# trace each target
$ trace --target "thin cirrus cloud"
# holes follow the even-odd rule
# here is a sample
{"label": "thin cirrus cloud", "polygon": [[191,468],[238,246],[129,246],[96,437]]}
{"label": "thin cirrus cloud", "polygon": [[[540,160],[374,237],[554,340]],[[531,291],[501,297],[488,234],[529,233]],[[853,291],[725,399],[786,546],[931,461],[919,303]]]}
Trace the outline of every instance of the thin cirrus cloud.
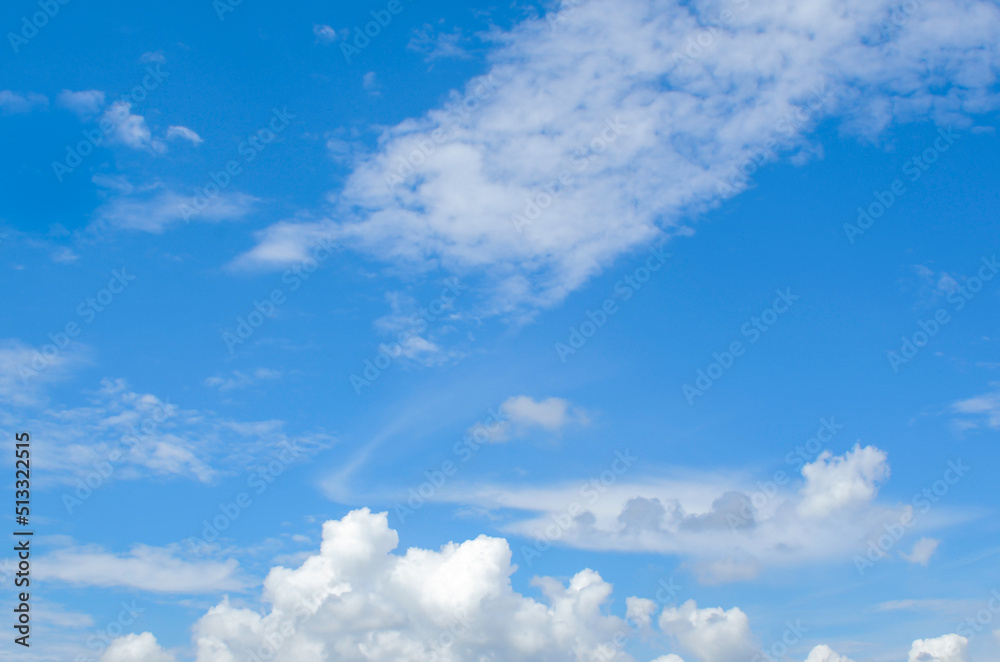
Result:
{"label": "thin cirrus cloud", "polygon": [[188,141],[196,146],[204,142],[204,141],[195,131],[183,126],[169,126],[166,135],[166,139],[179,139]]}
{"label": "thin cirrus cloud", "polygon": [[959,428],[964,429],[988,428],[993,429],[1000,429],[1000,390],[985,393],[955,402],[951,406],[951,410],[960,416],[955,422]]}
{"label": "thin cirrus cloud", "polygon": [[187,561],[177,556],[173,550],[139,545],[126,554],[116,554],[97,546],[69,547],[60,549],[43,556],[35,561],[37,574],[46,582],[61,582],[79,586],[127,588],[158,593],[197,594],[241,590],[247,582],[239,576],[238,561]]}
{"label": "thin cirrus cloud", "polygon": [[[593,570],[582,569],[567,580],[536,576],[531,582],[541,595],[541,600],[514,591],[510,578],[517,570],[508,541],[483,535],[471,540],[447,543],[438,550],[414,548],[396,554],[400,536],[388,526],[387,514],[361,509],[324,524],[321,548],[294,568],[274,566],[263,583],[262,602],[271,606],[260,610],[231,604],[227,598],[207,611],[193,627],[196,662],[236,659],[262,651],[278,659],[309,660],[326,656],[347,662],[386,660],[413,662],[436,659],[461,661],[487,659],[562,662],[607,659],[635,662],[636,658],[622,650],[631,639],[653,635],[658,648],[670,644],[676,652],[656,658],[656,662],[744,662],[760,654],[760,638],[754,634],[747,613],[737,607],[700,607],[692,599],[676,605],[673,593],[654,599],[627,597],[624,617],[608,614],[614,588]],[[165,662],[174,658],[158,644],[150,632],[121,639],[101,658],[102,662]],[[953,634],[913,642],[909,662],[964,662],[965,638]],[[813,647],[806,662],[851,662],[825,644]]]}
{"label": "thin cirrus cloud", "polygon": [[[921,3],[898,30],[879,33],[896,3],[885,0],[750,3],[742,0],[725,7],[714,1],[629,0],[616,3],[596,0],[565,4],[555,20],[528,20],[505,34],[490,59],[488,74],[470,81],[464,92],[467,110],[457,114],[442,107],[386,130],[374,152],[359,156],[343,189],[335,194],[326,221],[284,221],[259,232],[256,246],[235,261],[242,267],[277,268],[302,257],[317,236],[332,237],[378,259],[411,264],[415,270],[438,267],[488,277],[493,311],[552,306],[617,258],[739,190],[760,163],[786,157],[807,158],[815,151],[804,137],[821,118],[836,117],[845,130],[872,137],[895,121],[967,122],[968,115],[997,107],[995,84],[999,56],[1000,10],[992,1],[954,0]],[[730,10],[728,25],[718,27],[721,9]],[[695,38],[708,45],[691,50]]]}
{"label": "thin cirrus cloud", "polygon": [[156,184],[143,190],[127,191],[117,191],[103,204],[95,210],[88,231],[93,234],[109,228],[159,234],[174,226],[185,224],[193,220],[204,222],[216,222],[240,220],[252,212],[258,200],[253,196],[239,192],[222,192],[212,197],[202,198],[183,194]]}

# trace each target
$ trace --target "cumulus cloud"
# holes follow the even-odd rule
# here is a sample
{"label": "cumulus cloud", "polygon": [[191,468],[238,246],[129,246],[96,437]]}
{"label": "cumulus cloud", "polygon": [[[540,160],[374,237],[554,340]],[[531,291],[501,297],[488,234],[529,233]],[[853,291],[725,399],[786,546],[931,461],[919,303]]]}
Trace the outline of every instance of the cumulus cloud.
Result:
{"label": "cumulus cloud", "polygon": [[226,600],[211,609],[194,627],[198,662],[229,659],[270,648],[277,662],[328,658],[349,661],[404,661],[497,659],[558,662],[596,659],[599,651],[611,652],[615,633],[629,630],[622,619],[603,613],[612,589],[597,573],[586,569],[573,576],[567,585],[549,577],[533,581],[547,599],[543,603],[515,592],[510,585],[511,552],[505,540],[483,536],[460,543],[449,543],[437,551],[414,548],[394,555],[399,536],[388,527],[386,516],[363,509],[324,524],[321,550],[297,568],[274,567],[264,582],[264,600],[272,605],[267,613],[232,606]]}
{"label": "cumulus cloud", "polygon": [[157,642],[154,636],[148,633],[131,634],[114,640],[100,657],[98,662],[176,662],[176,658],[162,649]]}
{"label": "cumulus cloud", "polygon": [[73,547],[57,550],[36,560],[36,571],[46,582],[64,582],[76,586],[119,587],[163,593],[198,594],[242,589],[246,583],[238,577],[238,564],[236,560],[190,562],[176,556],[173,550],[139,545],[126,554],[116,554],[97,546]]}
{"label": "cumulus cloud", "polygon": [[660,629],[673,637],[686,649],[703,662],[742,662],[753,658],[759,648],[757,641],[750,629],[749,620],[745,613],[736,607],[726,610],[719,608],[707,608],[699,609],[694,601],[690,600],[679,607],[664,609],[659,620]]}
{"label": "cumulus cloud", "polygon": [[[436,550],[416,548],[397,553],[398,534],[388,526],[387,514],[363,508],[323,524],[320,548],[295,567],[274,566],[263,582],[262,608],[235,606],[226,597],[207,612],[192,628],[196,662],[220,662],[255,658],[284,662],[336,659],[348,662],[478,662],[482,660],[515,660],[529,662],[589,662],[612,659],[635,662],[625,649],[636,636],[665,635],[685,656],[664,653],[653,662],[744,662],[760,655],[760,644],[741,608],[700,608],[692,599],[678,606],[661,599],[626,597],[626,618],[609,614],[613,588],[596,572],[586,568],[566,580],[536,576],[531,583],[543,597],[540,601],[514,591],[510,578],[516,570],[507,540],[482,535],[460,543],[450,542]],[[172,659],[148,633],[116,639],[101,662],[166,662]],[[914,641],[910,662],[967,662],[954,654],[954,634],[939,639]],[[805,662],[852,662],[823,645],[814,648]]]}
{"label": "cumulus cloud", "polygon": [[690,561],[698,579],[708,585],[754,578],[763,568],[848,557],[861,551],[871,535],[887,521],[898,521],[907,507],[877,504],[877,482],[889,474],[886,455],[876,448],[857,445],[842,456],[823,455],[804,466],[798,491],[787,475],[782,488],[773,481],[757,481],[743,476],[683,473],[685,477],[648,479],[628,476],[637,458],[622,450],[603,473],[580,483],[526,488],[484,485],[439,490],[436,499],[491,509],[508,509],[532,514],[505,525],[503,531],[535,540],[520,547],[521,560],[529,563],[537,552],[537,540],[594,550],[643,551],[676,554]]}
{"label": "cumulus cloud", "polygon": [[842,457],[833,457],[831,451],[825,451],[816,461],[805,466],[802,471],[807,481],[798,508],[804,517],[823,517],[849,506],[867,503],[875,495],[878,483],[889,475],[889,469],[884,452],[870,446],[863,449],[859,447]]}
{"label": "cumulus cloud", "polygon": [[105,104],[105,92],[97,90],[74,91],[64,90],[57,96],[56,104],[78,115],[81,119],[88,120],[98,115]]}
{"label": "cumulus cloud", "polygon": [[939,540],[925,537],[917,541],[909,554],[902,554],[903,558],[912,563],[927,566],[935,553],[940,543]]}
{"label": "cumulus cloud", "polygon": [[908,662],[967,662],[967,655],[968,639],[956,634],[948,634],[934,639],[922,639],[914,641],[909,653]]}
{"label": "cumulus cloud", "polygon": [[0,112],[5,115],[29,113],[38,108],[44,108],[48,106],[49,101],[47,97],[43,95],[35,93],[19,93],[8,90],[0,90]]}
{"label": "cumulus cloud", "polygon": [[813,648],[804,662],[854,662],[850,658],[837,654],[833,649],[826,645],[820,645]]}
{"label": "cumulus cloud", "polygon": [[987,0],[927,0],[898,29],[880,30],[898,4],[893,0],[820,0],[806,4],[789,0],[770,3],[654,0],[567,2],[547,17],[526,21],[502,35],[486,75],[473,80],[445,106],[386,130],[374,152],[359,159],[343,190],[336,193],[326,221],[282,223],[258,235],[258,244],[242,262],[283,267],[275,257],[299,236],[327,235],[385,261],[485,275],[495,289],[494,309],[553,305],[618,257],[746,187],[746,176],[765,162],[787,157],[799,161],[816,151],[802,136],[825,117],[839,118],[844,129],[873,136],[893,122],[929,119],[948,123],[997,107],[995,86],[999,55],[1000,8]]}

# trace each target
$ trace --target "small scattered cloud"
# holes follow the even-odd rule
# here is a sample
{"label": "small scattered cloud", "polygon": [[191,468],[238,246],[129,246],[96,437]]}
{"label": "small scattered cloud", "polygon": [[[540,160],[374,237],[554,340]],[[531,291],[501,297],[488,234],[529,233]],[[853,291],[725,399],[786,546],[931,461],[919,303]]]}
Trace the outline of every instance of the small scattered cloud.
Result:
{"label": "small scattered cloud", "polygon": [[126,101],[116,101],[106,109],[102,117],[102,121],[109,121],[112,127],[108,134],[108,139],[110,143],[123,145],[138,150],[145,150],[161,154],[166,148],[164,144],[153,137],[144,116],[131,113],[132,104]]}
{"label": "small scattered cloud", "polygon": [[917,541],[914,545],[910,553],[900,555],[906,560],[917,565],[927,566],[935,553],[940,543],[940,540],[925,537]]}
{"label": "small scattered cloud", "polygon": [[204,142],[202,138],[194,131],[184,126],[170,126],[167,131],[166,136],[167,139],[179,139],[186,140],[197,146]]}
{"label": "small scattered cloud", "polygon": [[238,371],[234,371],[228,376],[223,377],[217,376],[210,377],[205,380],[205,385],[217,389],[221,392],[224,392],[246,388],[255,384],[262,380],[271,380],[280,379],[283,374],[281,371],[272,370],[264,368],[258,368],[250,374]]}
{"label": "small scattered cloud", "polygon": [[56,105],[74,113],[83,120],[89,120],[97,116],[105,104],[106,95],[103,91],[97,90],[74,91],[64,90],[57,96]]}
{"label": "small scattered cloud", "polygon": [[377,94],[380,87],[375,71],[368,71],[363,77],[363,88],[367,91],[373,94]]}
{"label": "small scattered cloud", "polygon": [[464,36],[461,28],[455,26],[451,32],[443,31],[426,22],[422,27],[415,29],[411,38],[407,45],[408,50],[422,54],[427,62],[445,58],[466,58],[470,55],[463,47],[463,43],[469,41]]}
{"label": "small scattered cloud", "polygon": [[525,395],[509,397],[500,407],[507,418],[503,424],[503,432],[491,436],[492,441],[507,441],[510,434],[521,435],[532,429],[540,428],[551,433],[559,432],[568,425],[575,423],[580,424],[587,424],[589,419],[585,411],[578,407],[574,407],[567,399],[552,397],[541,400],[537,400]]}
{"label": "small scattered cloud", "polygon": [[45,95],[33,93],[18,93],[8,90],[0,90],[0,113],[5,115],[29,113],[38,108],[47,108],[49,101]]}
{"label": "small scattered cloud", "polygon": [[322,43],[331,43],[341,38],[346,38],[351,32],[345,28],[339,31],[328,25],[322,24],[318,24],[313,26],[313,32],[316,37],[316,41]]}
{"label": "small scattered cloud", "polygon": [[153,63],[157,63],[162,64],[166,63],[166,57],[162,51],[145,52],[140,58],[140,62],[144,64]]}
{"label": "small scattered cloud", "polygon": [[986,427],[992,429],[1000,429],[1000,390],[995,390],[953,403],[951,407],[952,412],[961,415],[955,422],[960,429],[973,429]]}

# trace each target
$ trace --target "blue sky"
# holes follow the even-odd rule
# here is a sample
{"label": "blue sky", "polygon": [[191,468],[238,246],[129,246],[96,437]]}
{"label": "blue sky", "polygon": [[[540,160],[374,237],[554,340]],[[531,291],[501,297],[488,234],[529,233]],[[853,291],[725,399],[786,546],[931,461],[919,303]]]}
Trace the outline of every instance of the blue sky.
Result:
{"label": "blue sky", "polygon": [[[121,662],[284,660],[523,660],[996,662],[1000,639],[996,449],[1000,421],[996,162],[1000,9],[992,0],[754,2],[731,0],[464,4],[397,2],[279,7],[257,3],[53,3],[8,4],[0,93],[0,252],[7,312],[0,323],[0,426],[5,439],[32,434],[33,626],[30,650],[5,639],[0,659]],[[1,570],[5,610],[15,603],[10,556]]]}

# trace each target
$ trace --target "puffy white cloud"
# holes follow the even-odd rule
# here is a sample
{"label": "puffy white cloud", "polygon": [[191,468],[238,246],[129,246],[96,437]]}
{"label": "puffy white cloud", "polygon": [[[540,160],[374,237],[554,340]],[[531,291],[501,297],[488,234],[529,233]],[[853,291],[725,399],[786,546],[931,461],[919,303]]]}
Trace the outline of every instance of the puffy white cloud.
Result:
{"label": "puffy white cloud", "polygon": [[95,546],[62,548],[36,560],[36,572],[45,581],[52,582],[59,581],[79,586],[120,587],[164,593],[194,594],[241,589],[246,583],[238,577],[238,564],[235,560],[190,562],[178,557],[173,550],[139,545],[126,554],[116,554]]}
{"label": "puffy white cloud", "polygon": [[56,102],[58,106],[69,110],[77,115],[82,119],[90,119],[96,116],[100,112],[104,105],[106,97],[104,91],[94,90],[76,91],[64,90],[57,96]]}
{"label": "puffy white cloud", "polygon": [[0,90],[0,111],[4,114],[17,114],[28,113],[37,108],[43,108],[48,106],[49,101],[47,97],[43,95],[35,93],[18,93],[8,90]]}
{"label": "puffy white cloud", "polygon": [[175,662],[176,658],[162,649],[157,642],[154,636],[148,633],[132,634],[115,639],[100,657],[98,662]]}
{"label": "puffy white cloud", "polygon": [[877,483],[890,475],[885,453],[871,446],[863,448],[855,446],[854,450],[841,457],[833,457],[830,451],[823,452],[815,462],[806,465],[801,471],[807,482],[802,492],[803,497],[798,507],[801,514],[806,517],[825,517],[836,511],[870,501],[877,492]]}
{"label": "puffy white cloud", "polygon": [[902,554],[903,558],[912,563],[927,566],[935,553],[940,543],[939,540],[925,537],[917,541],[909,554]]}
{"label": "puffy white cloud", "polygon": [[743,186],[744,174],[782,156],[806,157],[815,151],[800,135],[828,116],[844,118],[845,129],[874,135],[892,122],[929,118],[960,123],[963,116],[995,108],[1000,8],[986,0],[926,0],[896,28],[879,33],[899,4],[894,0],[831,0],[766,2],[699,0],[683,4],[667,0],[566,0],[551,17],[527,21],[503,35],[487,75],[472,80],[450,105],[387,129],[374,153],[360,157],[344,189],[333,196],[327,221],[282,223],[258,235],[259,245],[239,260],[242,265],[283,266],[299,236],[327,235],[383,260],[484,275],[497,286],[493,309],[552,305],[619,256],[684,221]]}
{"label": "puffy white cloud", "polygon": [[745,613],[737,607],[726,610],[719,608],[707,608],[699,609],[694,600],[689,600],[679,607],[664,609],[659,618],[660,628],[675,639],[702,662],[744,662],[753,658],[759,648],[757,641],[750,629],[749,620]]}
{"label": "puffy white cloud", "polygon": [[186,140],[197,146],[204,142],[202,138],[194,131],[184,126],[169,126],[166,135],[167,139],[181,139]]}
{"label": "puffy white cloud", "polygon": [[967,653],[968,639],[956,634],[948,634],[934,639],[922,639],[914,641],[909,653],[908,662],[967,662]]}
{"label": "puffy white cloud", "polygon": [[[759,642],[751,630],[747,614],[738,608],[699,608],[693,600],[671,607],[667,599],[626,598],[626,619],[608,614],[613,589],[596,571],[585,569],[565,581],[549,577],[535,577],[531,582],[545,598],[540,601],[515,592],[509,579],[516,570],[507,540],[482,535],[460,543],[450,542],[435,550],[412,548],[398,554],[399,535],[388,526],[387,513],[373,513],[365,507],[323,524],[319,552],[306,557],[297,567],[274,566],[262,584],[264,608],[236,607],[226,598],[210,609],[192,628],[197,662],[229,662],[258,659],[285,662],[332,660],[347,662],[480,662],[484,660],[516,660],[528,662],[593,662],[597,660],[635,661],[625,650],[633,637],[666,634],[685,656],[673,653],[660,656],[653,662],[745,662],[759,655]],[[173,658],[148,633],[116,639],[100,662],[170,662]],[[938,639],[916,641],[909,662],[964,662],[964,639],[950,635]],[[814,648],[805,662],[853,662],[824,645]],[[191,572],[168,567],[149,571],[155,575],[196,582]]]}
{"label": "puffy white cloud", "polygon": [[854,662],[849,657],[837,654],[833,649],[826,645],[818,645],[811,650],[805,661],[806,662]]}
{"label": "puffy white cloud", "polygon": [[600,650],[612,651],[615,633],[631,631],[622,619],[602,613],[612,588],[590,569],[577,573],[567,585],[547,577],[534,580],[546,598],[545,604],[514,592],[509,579],[514,569],[506,540],[481,536],[473,540],[445,545],[438,551],[411,548],[403,554],[393,554],[399,536],[388,527],[386,515],[363,509],[324,524],[321,551],[296,568],[275,567],[264,582],[264,599],[272,606],[268,614],[235,607],[225,601],[211,609],[194,627],[198,662],[220,662],[255,653],[278,662],[327,659],[349,661],[420,662],[431,660],[454,662],[484,659],[571,661],[591,660]]}

